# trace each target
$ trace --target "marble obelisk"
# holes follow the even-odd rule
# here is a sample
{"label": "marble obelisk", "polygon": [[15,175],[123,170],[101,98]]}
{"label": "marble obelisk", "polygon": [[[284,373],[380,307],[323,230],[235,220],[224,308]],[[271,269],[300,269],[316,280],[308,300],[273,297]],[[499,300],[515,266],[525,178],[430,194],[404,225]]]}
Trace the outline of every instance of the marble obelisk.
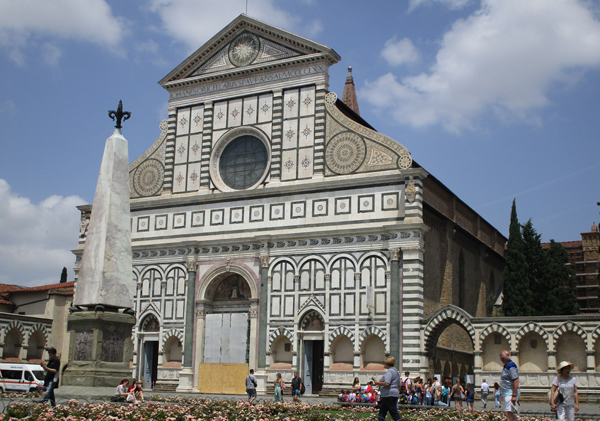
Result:
{"label": "marble obelisk", "polygon": [[63,378],[63,385],[80,386],[114,386],[123,378],[132,376],[129,366],[133,350],[131,336],[135,318],[132,310],[135,287],[132,277],[128,144],[121,131],[121,120],[129,118],[130,113],[122,111],[122,104],[120,101],[118,111],[110,111],[108,116],[117,117],[116,129],[106,142],[78,279],[76,283],[74,300],[67,328],[70,332],[69,364]]}
{"label": "marble obelisk", "polygon": [[128,144],[118,127],[111,137],[107,139],[96,189],[90,221],[73,302],[77,306],[84,306],[93,311],[97,305],[122,309],[133,308],[133,300],[135,293],[135,284],[132,280],[132,259],[130,209],[129,174]]}

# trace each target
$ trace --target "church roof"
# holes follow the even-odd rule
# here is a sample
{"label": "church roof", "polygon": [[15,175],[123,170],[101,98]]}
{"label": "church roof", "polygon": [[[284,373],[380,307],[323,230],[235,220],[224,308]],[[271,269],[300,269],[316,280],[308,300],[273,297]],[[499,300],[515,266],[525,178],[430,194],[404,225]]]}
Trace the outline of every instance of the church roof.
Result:
{"label": "church roof", "polygon": [[[331,64],[338,62],[341,58],[334,50],[326,46],[261,21],[246,15],[241,14],[162,79],[158,83],[167,89],[174,86],[189,85],[195,82],[219,79],[239,74],[243,75],[270,67],[280,68],[286,65],[325,59]],[[246,37],[248,42],[238,46],[233,44],[245,33],[249,34]]]}
{"label": "church roof", "polygon": [[342,102],[348,106],[351,109],[358,115],[360,115],[356,92],[352,74],[352,68],[350,65],[348,68],[348,73],[345,84],[342,97]]}

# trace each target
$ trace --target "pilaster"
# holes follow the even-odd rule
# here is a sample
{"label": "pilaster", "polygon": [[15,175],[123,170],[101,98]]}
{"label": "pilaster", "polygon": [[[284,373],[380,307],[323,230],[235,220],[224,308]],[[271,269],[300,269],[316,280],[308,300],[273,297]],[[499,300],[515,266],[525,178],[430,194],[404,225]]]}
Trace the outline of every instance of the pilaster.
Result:
{"label": "pilaster", "polygon": [[193,334],[194,318],[195,296],[195,284],[198,262],[196,254],[187,257],[186,264],[188,272],[186,283],[187,285],[185,321],[186,321],[184,335],[183,367],[180,372],[179,381],[178,392],[191,392],[193,385],[193,372],[192,368],[193,356]]}
{"label": "pilaster", "polygon": [[260,255],[261,273],[261,282],[259,308],[258,333],[258,369],[266,369],[266,358],[268,315],[268,271],[270,259],[268,255]]}

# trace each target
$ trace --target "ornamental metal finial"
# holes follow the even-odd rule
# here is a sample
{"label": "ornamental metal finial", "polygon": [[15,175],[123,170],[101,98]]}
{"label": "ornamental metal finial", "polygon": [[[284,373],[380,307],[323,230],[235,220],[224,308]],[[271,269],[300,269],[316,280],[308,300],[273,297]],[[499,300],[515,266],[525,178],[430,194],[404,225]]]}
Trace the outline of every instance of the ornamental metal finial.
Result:
{"label": "ornamental metal finial", "polygon": [[130,118],[132,113],[127,111],[123,112],[123,109],[122,102],[120,99],[117,111],[112,110],[108,111],[108,114],[110,118],[114,121],[116,116],[116,121],[117,123],[115,127],[115,128],[120,129],[122,128],[121,122],[126,120]]}

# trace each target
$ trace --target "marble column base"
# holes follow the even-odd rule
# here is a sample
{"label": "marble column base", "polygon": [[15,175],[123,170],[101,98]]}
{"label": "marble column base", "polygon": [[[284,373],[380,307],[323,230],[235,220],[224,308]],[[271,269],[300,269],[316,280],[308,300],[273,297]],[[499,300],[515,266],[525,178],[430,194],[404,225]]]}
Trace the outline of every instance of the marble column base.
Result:
{"label": "marble column base", "polygon": [[262,394],[263,395],[267,393],[268,374],[266,370],[262,369],[260,370],[255,371],[254,375],[257,380],[257,384],[258,384],[256,388],[258,394]]}
{"label": "marble column base", "polygon": [[62,381],[63,385],[92,387],[97,386],[107,386],[116,387],[123,378],[132,378],[132,371],[130,361],[132,357],[133,345],[131,340],[132,330],[135,323],[135,317],[127,314],[112,312],[103,312],[82,311],[69,314],[67,328],[71,333],[71,337],[69,349],[69,365],[64,373]]}
{"label": "marble column base", "polygon": [[191,367],[185,367],[180,371],[179,378],[179,384],[176,390],[178,392],[193,392],[193,372]]}

